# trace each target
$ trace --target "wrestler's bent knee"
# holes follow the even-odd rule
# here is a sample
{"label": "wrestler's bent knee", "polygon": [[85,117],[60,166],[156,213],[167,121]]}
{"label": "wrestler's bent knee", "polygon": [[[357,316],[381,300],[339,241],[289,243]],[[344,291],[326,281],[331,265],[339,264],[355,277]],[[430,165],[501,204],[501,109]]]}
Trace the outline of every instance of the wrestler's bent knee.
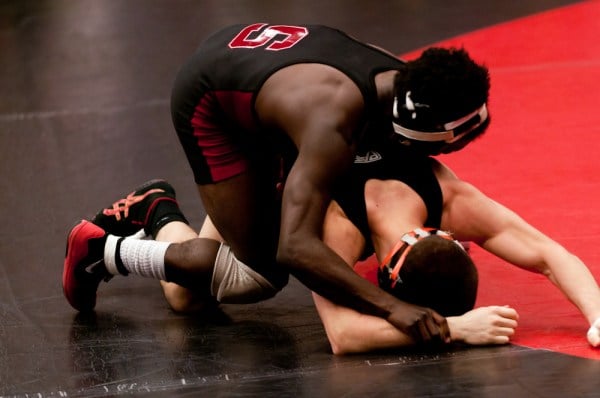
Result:
{"label": "wrestler's bent knee", "polygon": [[287,284],[288,278],[287,272],[283,277],[277,277],[278,283],[272,283],[263,276],[236,258],[228,245],[222,244],[219,249],[215,263],[211,285],[211,293],[218,302],[228,304],[247,304],[262,301],[273,297]]}

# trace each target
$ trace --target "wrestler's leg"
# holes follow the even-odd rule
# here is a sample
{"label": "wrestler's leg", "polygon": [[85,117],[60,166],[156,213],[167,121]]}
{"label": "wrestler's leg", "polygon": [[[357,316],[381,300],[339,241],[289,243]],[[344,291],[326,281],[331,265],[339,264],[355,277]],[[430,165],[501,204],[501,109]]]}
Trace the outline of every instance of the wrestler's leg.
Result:
{"label": "wrestler's leg", "polygon": [[275,183],[271,175],[253,170],[217,184],[198,186],[198,190],[207,213],[217,230],[232,249],[238,259],[259,271],[263,268],[270,266],[275,257],[278,237],[280,203],[275,200],[276,193]]}
{"label": "wrestler's leg", "polygon": [[[287,275],[276,268],[275,259],[279,221],[279,205],[276,199],[275,183],[271,171],[262,173],[260,167],[252,167],[241,174],[214,184],[199,185],[198,189],[206,212],[226,242],[236,259],[264,276],[276,287],[287,281]],[[176,245],[172,245],[166,253],[165,261],[168,279],[172,281],[185,280],[198,275],[207,267],[206,259],[215,260],[215,254],[207,252],[208,239],[199,238]]]}
{"label": "wrestler's leg", "polygon": [[[206,308],[206,306],[214,304],[214,300],[211,295],[210,290],[206,289],[189,289],[172,282],[160,281],[164,295],[168,303],[174,311],[184,313],[191,313],[200,311]],[[188,225],[181,223],[172,223],[168,224],[159,231],[155,240],[178,243],[199,237],[222,241],[221,237],[207,215],[198,236]]]}

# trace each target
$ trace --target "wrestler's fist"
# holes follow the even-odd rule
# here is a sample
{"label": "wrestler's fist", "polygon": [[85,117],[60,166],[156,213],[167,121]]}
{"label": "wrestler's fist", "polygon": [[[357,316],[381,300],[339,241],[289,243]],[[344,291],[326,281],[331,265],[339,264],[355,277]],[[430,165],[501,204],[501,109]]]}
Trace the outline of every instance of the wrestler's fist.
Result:
{"label": "wrestler's fist", "polygon": [[587,333],[587,337],[588,341],[591,346],[596,347],[600,346],[600,318],[598,318],[591,326],[588,331]]}
{"label": "wrestler's fist", "polygon": [[418,344],[441,343],[449,343],[451,339],[450,333],[446,319],[434,311],[428,308],[418,306],[404,302],[399,302],[387,318],[388,322],[407,334]]}

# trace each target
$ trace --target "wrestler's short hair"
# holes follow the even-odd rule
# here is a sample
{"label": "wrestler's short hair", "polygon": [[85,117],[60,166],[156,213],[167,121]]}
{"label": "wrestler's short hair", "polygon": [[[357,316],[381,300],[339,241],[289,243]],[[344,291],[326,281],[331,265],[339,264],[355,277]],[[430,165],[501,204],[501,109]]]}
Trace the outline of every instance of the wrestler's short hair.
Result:
{"label": "wrestler's short hair", "polygon": [[[392,277],[392,268],[384,264],[380,267],[378,275],[380,287],[402,300],[414,304],[430,308],[444,316],[454,316],[461,315],[473,308],[476,300],[478,284],[478,273],[474,263],[469,255],[458,241],[434,234],[420,239],[414,244],[399,249],[391,258],[391,264],[397,264],[398,259],[402,262],[396,275]],[[402,257],[403,251],[407,251],[406,255]]]}
{"label": "wrestler's short hair", "polygon": [[[394,83],[394,129],[406,143],[415,146],[432,147],[441,146],[444,139],[448,144],[448,131],[452,138],[468,130],[468,135],[464,140],[470,141],[484,133],[489,123],[489,116],[487,108],[490,86],[489,72],[486,66],[476,63],[463,48],[451,48],[431,47],[423,52],[419,58],[408,61],[403,69],[396,75]],[[431,133],[421,139],[417,134],[426,132],[437,133],[437,137]]]}

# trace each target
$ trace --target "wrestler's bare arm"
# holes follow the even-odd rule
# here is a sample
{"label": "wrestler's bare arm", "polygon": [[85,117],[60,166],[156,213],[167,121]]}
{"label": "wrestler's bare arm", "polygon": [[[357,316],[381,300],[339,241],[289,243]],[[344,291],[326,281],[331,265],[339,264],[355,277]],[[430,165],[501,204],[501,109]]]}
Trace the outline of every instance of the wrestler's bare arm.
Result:
{"label": "wrestler's bare arm", "polygon": [[285,266],[306,286],[335,301],[367,313],[387,319],[399,328],[425,342],[435,339],[449,340],[445,319],[432,310],[404,303],[363,279],[347,267],[343,260],[323,243],[320,235],[326,210],[330,199],[330,189],[339,175],[348,169],[354,158],[354,145],[353,138],[363,127],[363,102],[362,95],[354,83],[340,72],[326,65],[292,65],[277,72],[266,81],[256,100],[256,109],[264,125],[286,133],[296,145],[298,155],[287,177],[283,193],[280,237],[277,260],[281,265]]}
{"label": "wrestler's bare arm", "polygon": [[535,228],[514,212],[486,196],[472,185],[454,178],[449,170],[437,172],[444,195],[445,202],[441,228],[453,231],[457,239],[474,241],[486,250],[514,265],[544,275],[558,287],[562,292],[581,312],[591,325],[600,318],[600,288],[587,266],[576,256],[568,251],[564,247]]}

